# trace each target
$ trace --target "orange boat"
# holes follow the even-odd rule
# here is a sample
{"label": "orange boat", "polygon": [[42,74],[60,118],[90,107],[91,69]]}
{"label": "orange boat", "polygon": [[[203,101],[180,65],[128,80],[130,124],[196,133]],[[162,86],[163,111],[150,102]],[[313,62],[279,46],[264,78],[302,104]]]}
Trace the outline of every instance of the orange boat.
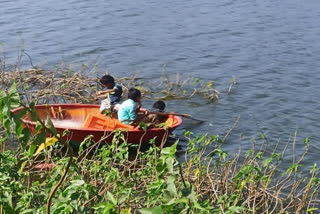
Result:
{"label": "orange boat", "polygon": [[[62,134],[65,130],[69,130],[70,133],[64,139],[80,144],[88,135],[92,135],[95,142],[101,141],[109,143],[112,141],[115,131],[121,130],[127,142],[137,144],[141,142],[147,142],[154,138],[158,145],[166,141],[169,134],[183,122],[180,117],[173,115],[168,115],[168,118],[164,122],[165,126],[162,128],[154,128],[145,130],[141,130],[136,127],[122,123],[115,118],[108,117],[100,114],[99,111],[99,105],[83,104],[53,104],[49,105],[36,105],[35,108],[41,120],[45,121],[48,116],[50,116],[54,126],[58,133]],[[31,117],[28,113],[22,119],[25,125],[32,131],[34,131],[36,126],[36,122],[32,121]],[[23,109],[23,107],[12,110],[13,114],[17,113]]]}

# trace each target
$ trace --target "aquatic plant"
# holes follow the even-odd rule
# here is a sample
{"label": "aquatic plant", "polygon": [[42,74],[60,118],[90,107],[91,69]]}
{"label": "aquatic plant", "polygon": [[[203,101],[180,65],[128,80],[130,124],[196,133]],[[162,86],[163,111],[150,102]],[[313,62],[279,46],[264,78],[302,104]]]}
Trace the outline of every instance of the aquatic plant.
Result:
{"label": "aquatic plant", "polygon": [[[51,70],[45,70],[39,68],[6,72],[0,70],[0,80],[2,84],[0,88],[7,89],[15,81],[20,94],[26,102],[31,102],[31,100],[36,100],[38,104],[55,103],[98,103],[95,97],[95,93],[100,87],[98,77],[92,77],[97,75],[96,70],[88,70],[89,68],[84,65],[78,71],[74,71],[67,66],[62,65]],[[201,97],[207,102],[218,101],[220,93],[214,87],[213,81],[203,81],[199,79],[190,77],[181,78],[179,74],[175,77],[168,77],[164,72],[157,80],[145,79],[141,77],[134,77],[136,76],[118,78],[116,81],[121,84],[124,90],[125,95],[130,87],[135,87],[142,91],[144,99],[160,100],[175,99],[189,99],[197,95]]]}
{"label": "aquatic plant", "polygon": [[[18,106],[22,105],[17,88],[13,84],[9,89],[0,91],[0,123],[3,131],[1,136],[0,171],[0,213],[143,213],[299,213],[315,213],[319,211],[319,189],[320,185],[319,168],[315,165],[311,166],[308,174],[301,173],[301,167],[310,143],[308,138],[304,139],[305,153],[285,170],[281,170],[281,165],[285,159],[284,155],[290,144],[281,151],[276,143],[273,152],[268,152],[254,147],[242,156],[241,151],[237,154],[230,154],[223,149],[224,140],[215,135],[195,135],[187,130],[183,135],[188,142],[183,161],[176,156],[178,140],[172,146],[161,149],[155,146],[154,141],[149,142],[150,147],[143,151],[139,150],[134,146],[127,144],[121,132],[117,132],[112,144],[104,145],[100,142],[93,142],[90,136],[82,143],[76,156],[71,152],[67,142],[63,141],[56,133],[50,122],[50,118],[46,121],[39,121],[32,101],[29,106],[24,106],[24,113],[29,112],[38,124],[38,132],[32,134],[25,128],[20,120],[23,114],[13,115],[10,110]],[[39,145],[46,140],[48,133],[57,138],[57,142],[47,147],[35,156],[35,152]],[[14,139],[19,142],[19,149],[15,151],[4,149],[5,144],[11,143]],[[34,167],[40,163],[48,165],[54,163],[55,167],[42,168],[38,169]],[[266,139],[266,135],[261,135],[261,141]],[[294,138],[292,146],[296,143]]]}

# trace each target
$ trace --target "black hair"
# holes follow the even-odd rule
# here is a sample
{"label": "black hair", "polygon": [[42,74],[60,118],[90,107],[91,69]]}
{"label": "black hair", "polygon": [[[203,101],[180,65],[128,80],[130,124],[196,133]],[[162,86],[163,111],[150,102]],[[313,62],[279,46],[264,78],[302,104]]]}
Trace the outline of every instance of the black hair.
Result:
{"label": "black hair", "polygon": [[108,83],[114,84],[115,83],[114,78],[110,75],[105,75],[100,78],[100,83],[102,83],[103,85],[110,84]]}
{"label": "black hair", "polygon": [[164,110],[166,106],[166,105],[163,101],[159,100],[161,101],[157,101],[154,103],[153,104],[152,108],[159,109],[160,111],[164,111]]}
{"label": "black hair", "polygon": [[139,90],[135,88],[130,88],[128,92],[128,98],[131,99],[135,101],[138,97],[141,97],[141,93],[140,90]]}

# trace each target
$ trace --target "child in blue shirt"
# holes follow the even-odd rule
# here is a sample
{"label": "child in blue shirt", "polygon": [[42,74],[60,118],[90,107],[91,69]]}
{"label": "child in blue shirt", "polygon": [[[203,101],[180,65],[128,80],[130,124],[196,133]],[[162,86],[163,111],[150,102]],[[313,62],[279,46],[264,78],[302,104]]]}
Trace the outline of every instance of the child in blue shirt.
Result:
{"label": "child in blue shirt", "polygon": [[137,125],[145,115],[143,114],[139,114],[138,116],[138,112],[140,112],[141,102],[141,91],[135,88],[130,88],[128,94],[128,99],[121,104],[118,111],[118,118],[120,122],[127,124],[133,125]]}
{"label": "child in blue shirt", "polygon": [[106,110],[112,111],[114,107],[117,103],[120,103],[120,101],[122,94],[122,87],[119,85],[115,83],[114,78],[110,75],[105,75],[101,77],[100,82],[103,86],[107,88],[107,90],[101,91],[97,91],[96,93],[96,97],[99,98],[105,98],[105,99],[101,101],[100,109],[100,113],[102,113]]}

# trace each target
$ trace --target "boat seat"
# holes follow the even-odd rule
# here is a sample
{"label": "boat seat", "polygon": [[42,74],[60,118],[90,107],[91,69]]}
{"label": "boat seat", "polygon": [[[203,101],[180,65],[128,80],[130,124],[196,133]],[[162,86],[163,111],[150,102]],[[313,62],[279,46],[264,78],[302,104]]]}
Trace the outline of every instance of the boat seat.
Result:
{"label": "boat seat", "polygon": [[83,126],[84,128],[93,129],[97,129],[101,130],[102,129],[104,130],[109,129],[113,129],[115,128],[115,124],[113,120],[111,118],[101,114],[99,115],[100,114],[89,113],[87,116]]}
{"label": "boat seat", "polygon": [[60,106],[56,108],[55,109],[52,105],[50,108],[50,114],[51,118],[55,119],[59,119],[61,120],[65,118],[65,113],[62,109],[61,106]]}
{"label": "boat seat", "polygon": [[134,130],[135,127],[133,126],[122,123],[116,119],[107,116],[99,113],[89,113],[84,123],[83,128],[89,129],[108,130],[115,130],[119,129],[124,130]]}

